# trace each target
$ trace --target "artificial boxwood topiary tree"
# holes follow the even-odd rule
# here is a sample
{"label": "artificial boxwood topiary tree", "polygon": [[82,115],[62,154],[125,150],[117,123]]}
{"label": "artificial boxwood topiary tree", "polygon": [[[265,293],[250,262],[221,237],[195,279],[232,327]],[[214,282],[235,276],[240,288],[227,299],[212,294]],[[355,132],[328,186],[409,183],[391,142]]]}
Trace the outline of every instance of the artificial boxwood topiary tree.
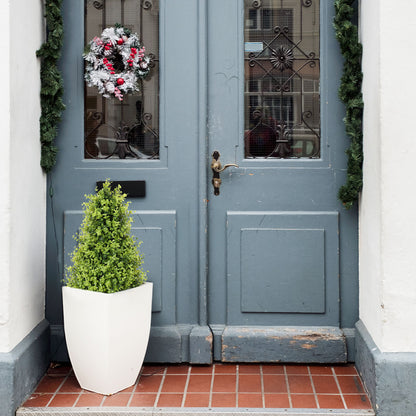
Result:
{"label": "artificial boxwood topiary tree", "polygon": [[96,194],[86,195],[88,202],[83,202],[84,218],[78,235],[74,236],[78,244],[71,255],[72,265],[67,268],[68,277],[67,282],[68,286],[81,289],[106,293],[114,293],[139,286],[146,281],[146,272],[142,270],[143,256],[138,249],[140,245],[131,234],[132,215],[128,208],[129,203],[125,201],[126,195],[122,193],[120,185],[112,189],[111,183],[107,180]]}

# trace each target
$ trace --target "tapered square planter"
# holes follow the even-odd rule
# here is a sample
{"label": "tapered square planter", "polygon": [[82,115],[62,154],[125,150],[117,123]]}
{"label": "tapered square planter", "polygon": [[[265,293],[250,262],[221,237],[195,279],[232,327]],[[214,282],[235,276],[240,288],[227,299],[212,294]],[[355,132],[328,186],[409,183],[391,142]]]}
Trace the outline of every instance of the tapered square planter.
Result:
{"label": "tapered square planter", "polygon": [[141,286],[123,291],[109,294],[72,288],[66,286],[62,288],[63,296],[64,326],[67,347],[72,366],[80,386],[85,389],[106,395],[113,394],[134,384],[140,371],[146,351],[149,337],[151,320],[152,290],[154,284],[147,282]]}

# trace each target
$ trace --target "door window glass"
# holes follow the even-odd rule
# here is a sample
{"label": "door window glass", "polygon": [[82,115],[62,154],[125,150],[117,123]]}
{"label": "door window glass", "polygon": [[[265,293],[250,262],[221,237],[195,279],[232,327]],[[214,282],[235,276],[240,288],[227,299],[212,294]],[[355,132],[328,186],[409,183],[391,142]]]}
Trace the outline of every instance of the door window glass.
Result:
{"label": "door window glass", "polygon": [[158,59],[159,49],[159,0],[85,0],[85,45],[96,36],[100,36],[105,28],[114,26],[118,23],[131,31],[138,34],[141,44],[146,47],[146,54],[151,57],[151,72],[145,79],[140,81],[140,92],[123,96],[123,102],[115,98],[106,98],[99,94],[97,88],[85,86],[85,134],[84,157],[90,159],[127,158],[148,159],[159,159],[159,63]]}
{"label": "door window glass", "polygon": [[320,158],[320,112],[319,17],[319,0],[245,0],[245,28],[244,33],[245,51],[245,158]]}

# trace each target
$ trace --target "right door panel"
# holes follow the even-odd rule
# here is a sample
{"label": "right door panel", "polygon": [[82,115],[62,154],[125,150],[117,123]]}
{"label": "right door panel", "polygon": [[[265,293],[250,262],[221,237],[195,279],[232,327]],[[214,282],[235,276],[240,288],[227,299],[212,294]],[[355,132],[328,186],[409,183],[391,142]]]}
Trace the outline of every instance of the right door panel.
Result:
{"label": "right door panel", "polygon": [[[341,62],[332,28],[332,2],[313,0],[239,0],[233,1],[209,0],[208,6],[209,153],[220,152],[222,163],[235,163],[240,165],[221,172],[220,194],[216,196],[211,188],[209,200],[209,322],[214,335],[214,359],[225,361],[343,362],[348,358],[343,328],[353,326],[356,315],[357,246],[356,212],[345,212],[337,198],[337,190],[344,178],[346,140],[342,123],[342,107],[337,97],[337,84],[340,77]],[[355,297],[347,301],[346,296],[351,294]]]}

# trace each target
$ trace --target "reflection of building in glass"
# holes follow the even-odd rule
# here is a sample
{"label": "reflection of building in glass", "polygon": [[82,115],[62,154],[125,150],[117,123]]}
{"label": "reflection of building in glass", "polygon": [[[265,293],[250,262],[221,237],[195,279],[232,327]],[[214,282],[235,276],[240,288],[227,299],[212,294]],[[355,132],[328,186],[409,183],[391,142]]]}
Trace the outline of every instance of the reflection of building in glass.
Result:
{"label": "reflection of building in glass", "polygon": [[320,75],[319,62],[319,0],[308,1],[296,0],[269,0],[261,1],[245,0],[245,157],[320,157],[320,104],[319,79]]}

